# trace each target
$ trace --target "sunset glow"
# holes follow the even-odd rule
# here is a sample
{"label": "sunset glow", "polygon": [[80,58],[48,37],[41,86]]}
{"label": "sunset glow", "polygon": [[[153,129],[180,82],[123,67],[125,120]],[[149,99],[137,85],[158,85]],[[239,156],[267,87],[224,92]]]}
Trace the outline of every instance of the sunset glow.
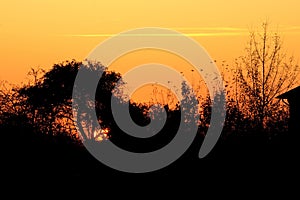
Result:
{"label": "sunset glow", "polygon": [[193,38],[203,46],[215,60],[226,60],[230,62],[242,54],[249,31],[258,27],[263,20],[268,19],[271,23],[273,28],[282,34],[287,52],[297,57],[300,50],[300,26],[298,10],[300,4],[298,0],[276,1],[267,0],[263,1],[256,0],[248,2],[234,0],[226,1],[197,1],[193,0],[173,2],[169,0],[163,1],[143,1],[139,0],[121,1],[103,1],[93,0],[73,2],[68,0],[64,1],[52,0],[39,1],[35,0],[19,1],[11,1],[3,0],[0,7],[0,80],[7,80],[13,83],[27,82],[26,76],[31,67],[40,67],[49,69],[53,64],[72,59],[82,60],[102,41],[121,32],[131,29],[145,27],[160,27],[173,29]]}
{"label": "sunset glow", "polygon": [[102,129],[99,131],[95,131],[94,134],[95,141],[102,142],[100,141],[107,140],[109,137],[109,130],[107,127],[106,129]]}
{"label": "sunset glow", "polygon": [[[134,185],[128,184],[128,180],[147,189],[146,183],[151,183],[150,190],[173,188],[174,183],[181,186],[201,183],[213,189],[228,184],[230,194],[241,191],[232,182],[252,192],[272,194],[283,190],[283,185],[288,187],[287,195],[295,185],[293,179],[299,172],[299,164],[295,158],[299,157],[300,99],[300,0],[226,0],[50,0],[0,0],[0,127],[2,152],[3,186],[13,186],[11,191],[19,191],[16,185],[24,189],[23,181],[31,188],[23,190],[36,193],[34,183],[47,189],[46,195],[61,189],[69,194],[86,193],[84,187],[94,185],[99,189],[131,187],[127,191],[140,192]],[[71,186],[76,189],[69,189],[64,186]]]}

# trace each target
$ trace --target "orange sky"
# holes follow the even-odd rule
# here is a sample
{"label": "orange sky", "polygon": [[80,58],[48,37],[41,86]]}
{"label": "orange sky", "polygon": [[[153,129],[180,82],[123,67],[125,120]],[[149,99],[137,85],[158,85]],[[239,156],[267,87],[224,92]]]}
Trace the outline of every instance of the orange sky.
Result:
{"label": "orange sky", "polygon": [[268,19],[273,27],[277,27],[284,39],[284,47],[297,58],[300,58],[300,0],[254,0],[250,1],[230,0],[225,1],[209,0],[205,1],[193,0],[176,1],[172,0],[129,0],[125,1],[113,0],[106,1],[98,0],[73,1],[69,0],[26,0],[22,1],[12,0],[0,0],[0,80],[7,80],[14,83],[26,81],[25,77],[30,68],[40,66],[47,69],[55,63],[70,59],[83,60],[95,46],[111,35],[131,29],[145,27],[161,27],[174,29],[190,36],[199,42],[216,61],[226,60],[230,62],[236,57],[240,55],[247,40],[248,30],[254,27],[258,27],[263,20]]}

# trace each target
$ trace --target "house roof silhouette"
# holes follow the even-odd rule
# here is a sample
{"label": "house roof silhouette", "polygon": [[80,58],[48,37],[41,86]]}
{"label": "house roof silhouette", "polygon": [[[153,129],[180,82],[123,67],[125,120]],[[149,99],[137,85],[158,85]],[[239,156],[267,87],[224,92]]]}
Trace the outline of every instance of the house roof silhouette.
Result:
{"label": "house roof silhouette", "polygon": [[297,136],[297,142],[299,138],[299,134],[295,134],[298,133],[299,133],[300,127],[300,86],[297,87],[289,91],[278,96],[277,98],[282,99],[287,99],[289,104],[290,115],[289,122],[289,132],[295,136],[293,137]]}
{"label": "house roof silhouette", "polygon": [[300,98],[300,86],[299,86],[291,90],[289,90],[289,91],[278,96],[275,98],[284,99],[299,98]]}

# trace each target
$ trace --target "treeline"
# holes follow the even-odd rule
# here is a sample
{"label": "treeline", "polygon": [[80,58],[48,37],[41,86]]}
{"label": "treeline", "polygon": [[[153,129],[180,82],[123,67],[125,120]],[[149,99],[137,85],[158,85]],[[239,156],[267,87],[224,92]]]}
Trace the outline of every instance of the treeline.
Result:
{"label": "treeline", "polygon": [[[150,110],[151,104],[142,104],[131,101],[124,97],[121,89],[127,85],[122,82],[121,74],[109,70],[100,63],[90,62],[80,62],[73,60],[53,65],[52,70],[32,69],[28,75],[32,77],[28,83],[20,86],[12,86],[3,82],[0,88],[0,132],[2,141],[6,141],[2,146],[5,157],[10,161],[6,164],[12,163],[26,167],[26,163],[34,163],[30,168],[54,173],[58,172],[76,174],[81,173],[91,166],[98,166],[82,145],[82,141],[95,140],[100,136],[127,150],[137,152],[144,152],[156,150],[169,143],[175,135],[179,127],[181,114],[180,109],[180,101],[171,109],[168,104],[157,107],[156,112],[161,113],[165,109],[167,118],[165,125],[161,131],[153,137],[145,139],[140,139],[127,135],[116,123],[112,114],[111,105],[112,98],[123,107],[129,106],[130,116],[137,125],[145,126],[151,122]],[[241,56],[232,67],[222,62],[223,74],[226,91],[226,116],[222,134],[215,150],[209,155],[220,158],[228,152],[234,155],[239,155],[245,152],[256,152],[260,154],[262,149],[278,143],[288,137],[288,107],[275,97],[293,87],[296,83],[298,75],[298,65],[281,53],[281,40],[277,34],[273,35],[268,33],[268,25],[264,23],[262,33],[251,33],[245,56]],[[198,133],[195,141],[184,158],[192,157],[196,159],[201,144],[210,125],[211,106],[215,102],[195,88],[205,87],[204,85],[193,88],[196,98],[187,84],[183,81],[181,90],[183,101],[194,107],[199,107],[199,113],[194,113],[195,110],[191,110],[191,115],[197,115]],[[95,96],[89,96],[90,100],[94,101],[98,122],[103,130],[107,130],[105,137],[101,131],[95,129],[94,122],[89,121],[89,116],[83,113],[89,113],[93,106],[87,106],[81,109],[81,115],[74,116],[72,105],[74,84],[79,69],[89,75],[96,77],[102,73],[102,77],[98,83]],[[84,121],[84,126],[77,128],[75,119]],[[184,123],[193,123],[191,120]]]}

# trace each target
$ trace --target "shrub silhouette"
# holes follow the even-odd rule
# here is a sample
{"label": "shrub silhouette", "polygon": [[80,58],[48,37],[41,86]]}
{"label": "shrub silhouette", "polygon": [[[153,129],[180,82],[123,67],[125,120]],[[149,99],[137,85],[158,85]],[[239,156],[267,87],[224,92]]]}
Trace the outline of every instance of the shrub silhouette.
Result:
{"label": "shrub silhouette", "polygon": [[[111,108],[111,98],[115,99],[122,106],[129,106],[130,115],[134,122],[142,127],[150,123],[149,110],[152,104],[140,104],[129,100],[124,97],[120,88],[125,86],[119,73],[109,71],[100,63],[87,62],[83,63],[73,60],[57,64],[48,72],[42,71],[42,76],[38,78],[37,71],[31,70],[34,77],[33,83],[21,86],[13,86],[11,90],[7,89],[2,84],[0,99],[1,104],[0,119],[0,130],[2,138],[8,142],[4,149],[11,149],[10,144],[14,145],[13,151],[6,156],[10,162],[16,157],[21,157],[22,159],[14,162],[31,163],[26,170],[41,171],[50,174],[60,174],[67,173],[71,175],[84,174],[88,171],[99,170],[104,170],[117,173],[98,163],[83,147],[82,141],[95,140],[95,134],[94,123],[99,123],[101,127],[110,129],[109,140],[120,147],[130,151],[143,153],[160,149],[171,141],[178,131],[181,114],[180,109],[181,103],[188,103],[194,109],[188,110],[191,116],[199,114],[198,125],[198,133],[194,142],[187,152],[175,164],[181,170],[188,170],[192,164],[193,173],[201,162],[197,158],[198,151],[209,127],[212,102],[209,96],[193,96],[192,92],[186,83],[182,82],[182,102],[178,102],[171,110],[168,104],[163,105],[155,111],[160,112],[164,109],[167,114],[167,120],[162,130],[152,137],[144,139],[136,138],[128,135],[119,128],[112,115]],[[218,161],[237,158],[242,159],[243,155],[248,158],[254,155],[259,159],[274,154],[269,154],[270,150],[278,153],[279,146],[284,149],[288,149],[289,143],[285,143],[283,137],[287,131],[288,113],[287,107],[283,106],[277,111],[272,110],[271,117],[265,120],[264,129],[261,129],[261,121],[245,112],[245,108],[240,102],[243,95],[238,97],[227,92],[226,118],[221,138],[212,152],[205,159]],[[90,122],[87,115],[77,116],[86,121],[90,129],[83,131],[83,127],[79,127],[80,135],[74,125],[74,117],[72,111],[72,95],[75,79],[79,69],[83,70],[87,75],[98,77],[101,72],[102,76],[98,83],[95,98],[95,106],[98,122]],[[81,91],[92,101],[94,96],[86,91]],[[84,113],[88,113],[92,108],[88,106],[81,108]],[[169,172],[176,173],[177,169],[170,165]],[[194,122],[186,121],[187,127]],[[88,175],[94,175],[91,171]],[[193,116],[187,119],[194,119]],[[197,114],[197,105],[199,109]]]}

